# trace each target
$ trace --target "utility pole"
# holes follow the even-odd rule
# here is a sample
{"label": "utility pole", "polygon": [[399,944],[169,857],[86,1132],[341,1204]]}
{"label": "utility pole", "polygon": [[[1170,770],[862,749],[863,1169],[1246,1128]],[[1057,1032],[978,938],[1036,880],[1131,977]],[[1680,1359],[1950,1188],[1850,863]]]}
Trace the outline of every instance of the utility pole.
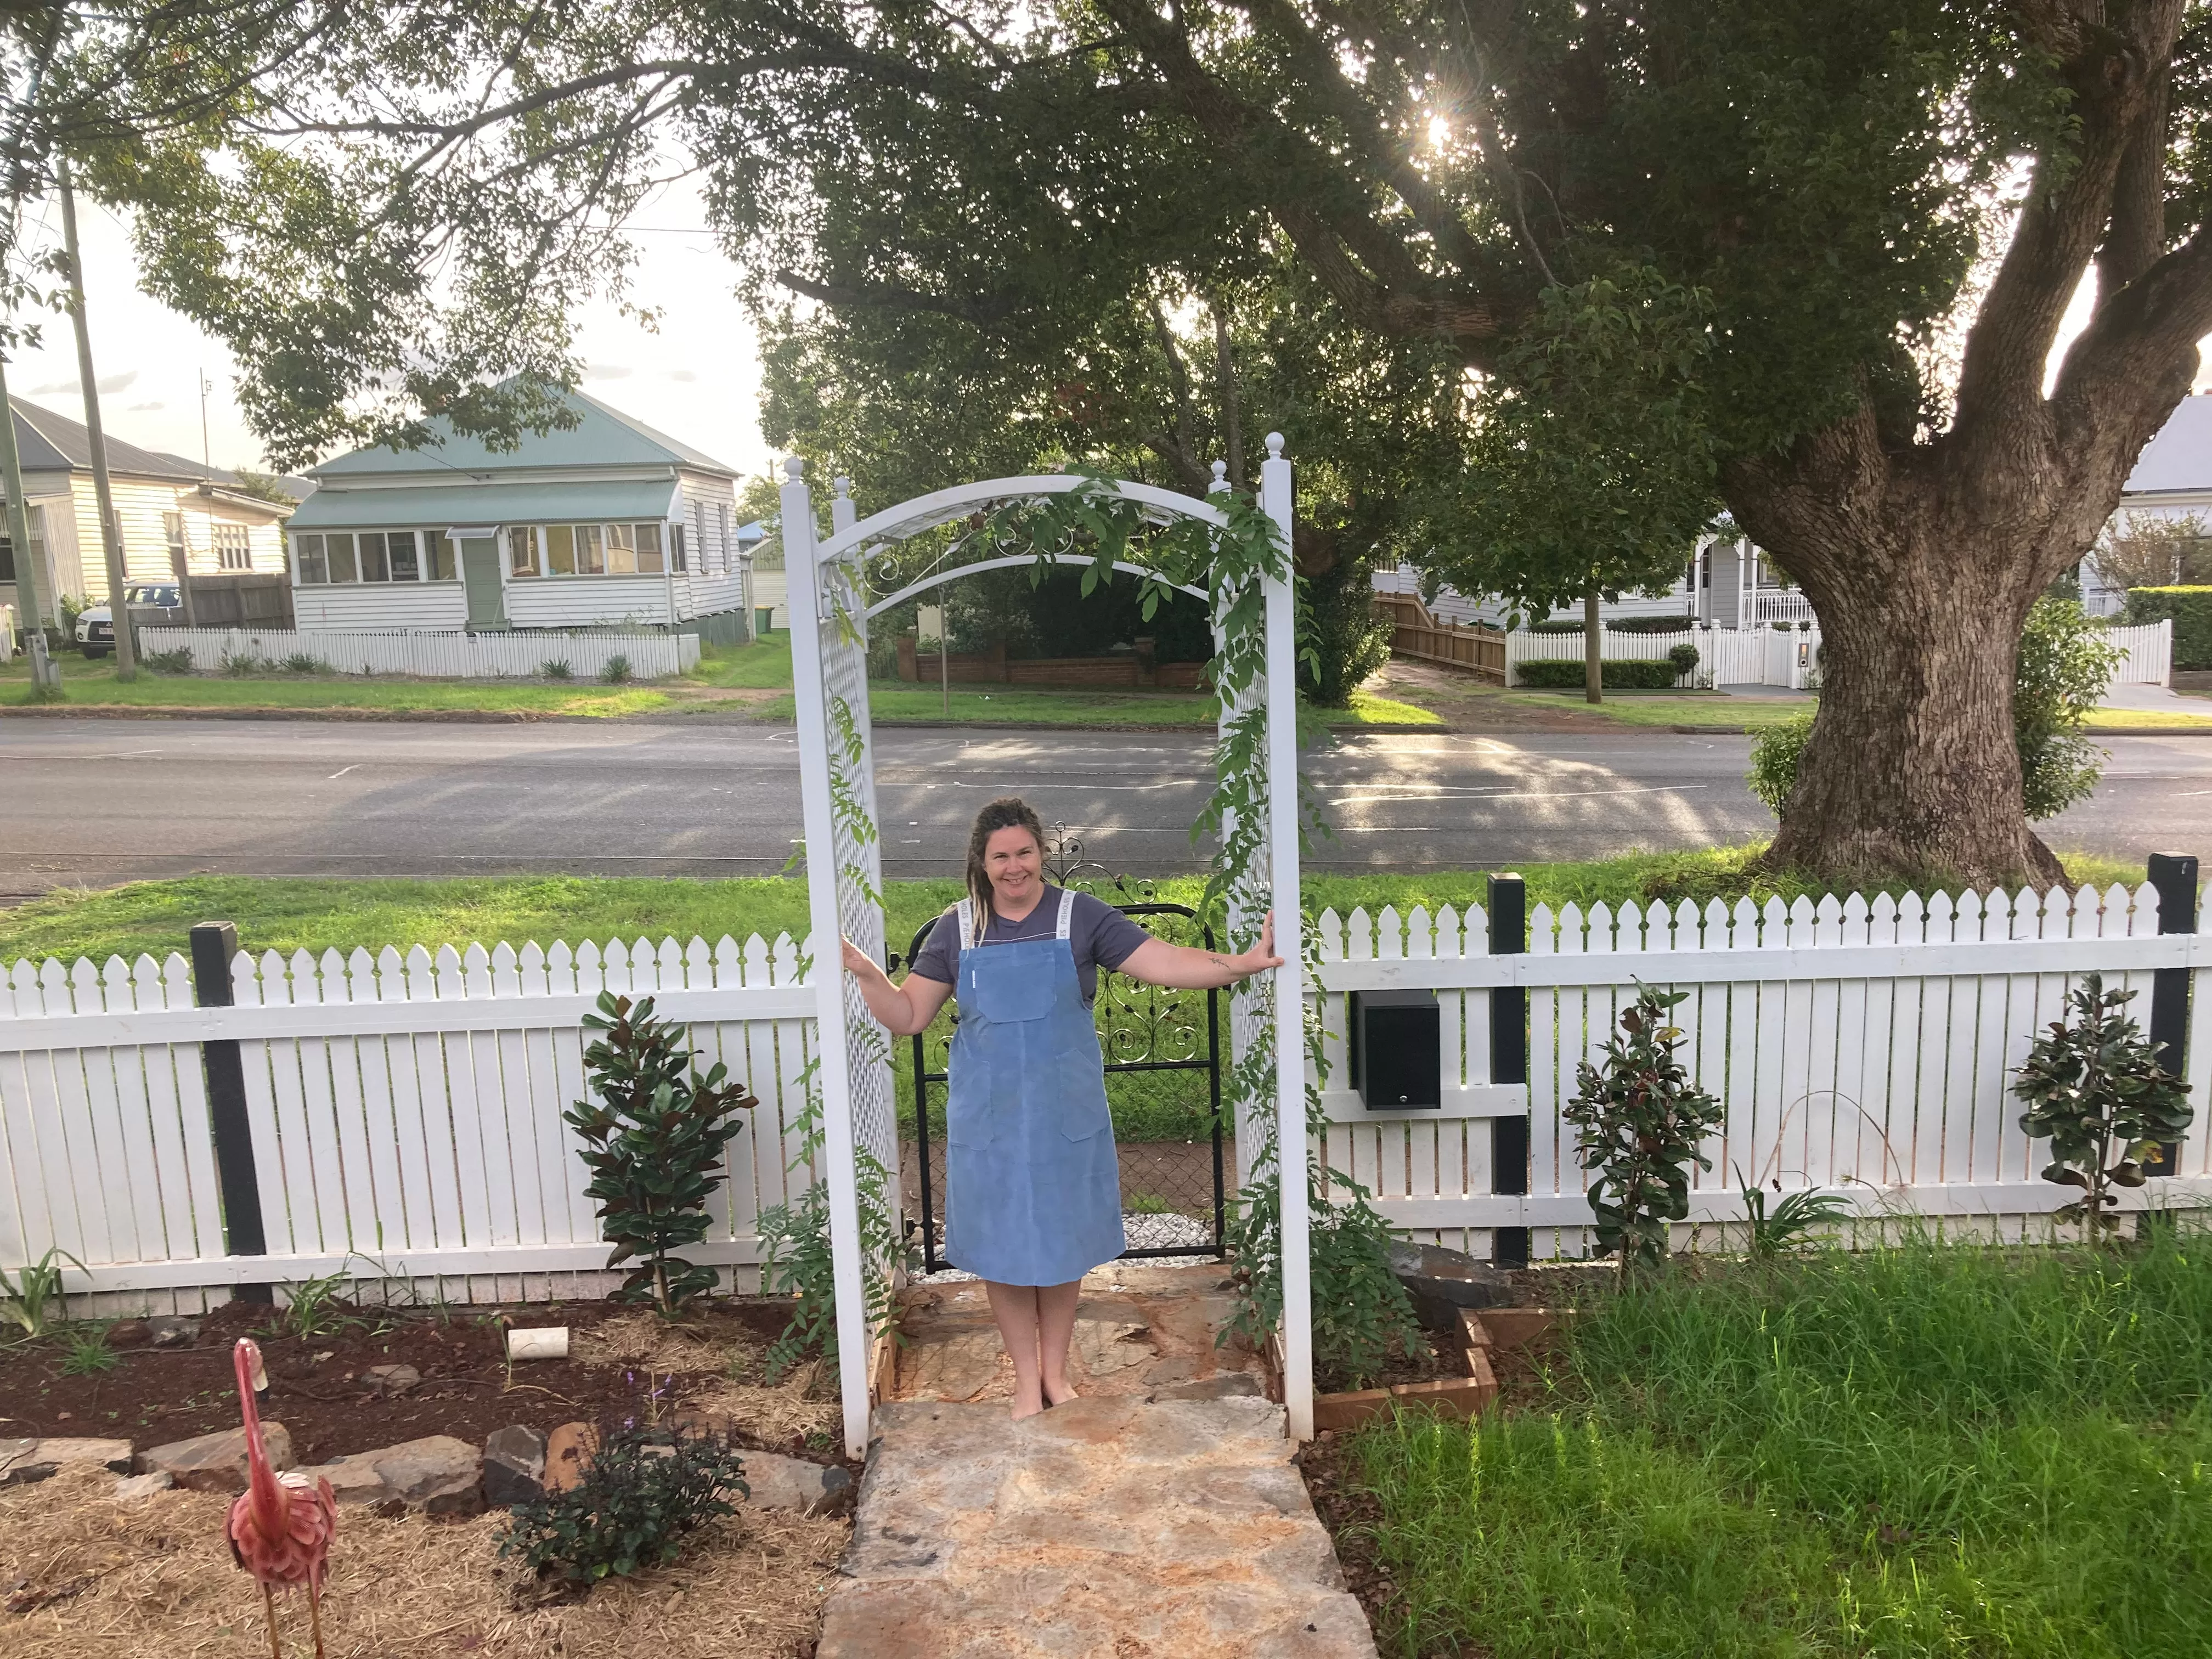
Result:
{"label": "utility pole", "polygon": [[126,600],[127,574],[118,520],[115,510],[87,322],[85,292],[73,195],[66,161],[56,161],[56,180],[60,201],[70,296],[69,304],[75,328],[81,383],[109,592],[108,599],[118,680],[135,678],[137,654]]}
{"label": "utility pole", "polygon": [[6,386],[4,354],[0,354],[0,489],[4,489],[8,530],[15,565],[17,595],[26,618],[26,641],[32,668],[32,695],[35,702],[61,696],[60,667],[47,651],[43,626],[42,576],[30,544],[27,505],[25,500],[13,410]]}

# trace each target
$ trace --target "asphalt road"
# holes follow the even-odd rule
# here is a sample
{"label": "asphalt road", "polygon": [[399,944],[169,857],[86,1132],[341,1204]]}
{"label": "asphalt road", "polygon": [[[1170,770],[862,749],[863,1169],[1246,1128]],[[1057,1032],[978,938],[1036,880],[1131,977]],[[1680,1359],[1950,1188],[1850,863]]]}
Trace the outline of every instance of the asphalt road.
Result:
{"label": "asphalt road", "polygon": [[[728,726],[374,724],[85,720],[14,719],[0,726],[0,896],[201,872],[303,875],[446,875],[523,872],[713,876],[775,873],[801,833],[795,739],[789,730]],[[1771,830],[1772,820],[1743,787],[1748,738],[1628,732],[1615,735],[1360,735],[1308,752],[1304,770],[1336,830],[1311,866],[1341,870],[1492,866],[1735,842]],[[1013,791],[1079,832],[1090,857],[1132,873],[1167,873],[1199,864],[1188,832],[1206,791],[1204,742],[1179,734],[893,729],[878,732],[877,775],[888,875],[957,874],[966,826],[982,801]],[[2045,829],[2054,845],[2135,857],[2153,850],[2212,853],[2212,738],[2118,738],[2098,795]]]}

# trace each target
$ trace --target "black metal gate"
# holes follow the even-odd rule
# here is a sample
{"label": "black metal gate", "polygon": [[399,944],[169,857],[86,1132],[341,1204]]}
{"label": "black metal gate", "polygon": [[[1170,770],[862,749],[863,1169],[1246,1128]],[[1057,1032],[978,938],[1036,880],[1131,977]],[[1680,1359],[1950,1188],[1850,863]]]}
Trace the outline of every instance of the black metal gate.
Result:
{"label": "black metal gate", "polygon": [[[1121,1164],[1122,1209],[1131,1243],[1125,1258],[1224,1254],[1224,1178],[1218,992],[1162,989],[1101,968],[1094,1004]],[[944,1170],[940,1127],[933,1133],[932,1102],[942,1103],[950,1036],[933,1030],[912,1038],[913,1164],[903,1182],[909,1197],[918,1194],[924,1270],[932,1273],[950,1265],[941,1256]],[[1212,932],[1188,906],[1146,901],[1115,906],[1157,935],[1213,950]],[[1204,1073],[1205,1105],[1174,1097],[1196,1093],[1167,1083],[1174,1075]],[[939,917],[917,931],[905,959],[912,963]],[[1177,1127],[1198,1131],[1197,1139],[1175,1139]],[[1136,1079],[1158,1078],[1163,1086],[1141,1086]],[[1194,1000],[1205,998],[1202,1030]],[[1178,940],[1172,934],[1194,933],[1196,941]]]}

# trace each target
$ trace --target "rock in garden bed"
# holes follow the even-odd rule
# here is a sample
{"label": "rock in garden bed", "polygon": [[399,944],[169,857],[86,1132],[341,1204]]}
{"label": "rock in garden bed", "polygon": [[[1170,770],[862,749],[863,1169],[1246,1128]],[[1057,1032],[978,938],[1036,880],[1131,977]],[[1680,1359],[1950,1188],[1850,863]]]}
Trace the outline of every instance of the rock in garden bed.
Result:
{"label": "rock in garden bed", "polygon": [[[240,1334],[260,1340],[271,1385],[262,1411],[289,1431],[291,1462],[331,1463],[357,1454],[444,1435],[478,1450],[493,1433],[516,1425],[545,1435],[566,1421],[617,1421],[637,1413],[647,1391],[661,1389],[661,1405],[702,1404],[736,1419],[739,1443],[808,1461],[837,1462],[835,1387],[811,1399],[797,1378],[772,1388],[759,1373],[759,1358],[789,1316],[787,1300],[720,1298],[688,1320],[672,1325],[632,1306],[592,1302],[441,1310],[331,1307],[307,1334],[286,1328],[286,1310],[234,1302],[201,1318],[136,1321],[107,1371],[64,1376],[60,1342],[20,1345],[0,1354],[0,1421],[20,1437],[114,1437],[145,1449],[239,1430],[230,1347]],[[575,1337],[569,1359],[507,1364],[502,1335],[507,1320],[520,1325],[568,1324]],[[200,1477],[179,1471],[180,1485]]]}

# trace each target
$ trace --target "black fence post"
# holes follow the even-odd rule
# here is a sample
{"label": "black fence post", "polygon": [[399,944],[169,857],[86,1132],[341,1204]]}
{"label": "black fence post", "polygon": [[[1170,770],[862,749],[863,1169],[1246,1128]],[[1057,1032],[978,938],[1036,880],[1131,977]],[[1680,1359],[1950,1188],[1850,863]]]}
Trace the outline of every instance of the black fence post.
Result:
{"label": "black fence post", "polygon": [[[228,1251],[231,1255],[266,1255],[267,1249],[239,1043],[234,1040],[214,1040],[201,1044]],[[194,925],[190,934],[196,1006],[224,1008],[234,1005],[231,964],[238,949],[235,925],[223,921]],[[270,1283],[234,1285],[234,1300],[265,1305],[274,1302]]]}
{"label": "black fence post", "polygon": [[[2185,1075],[2191,970],[2186,968],[2169,968],[2154,970],[2148,1034],[2160,1066],[2178,1077]],[[2153,854],[2148,860],[2148,875],[2159,896],[2159,931],[2162,934],[2197,932],[2198,859],[2191,854]],[[2160,1144],[2154,1158],[2146,1162],[2146,1174],[2170,1176],[2178,1170],[2179,1142]]]}
{"label": "black fence post", "polygon": [[[1525,988],[1499,987],[1490,990],[1491,1081],[1494,1084],[1525,1084],[1528,1080],[1528,997]],[[1526,953],[1528,947],[1528,919],[1525,883],[1519,874],[1494,874],[1488,879],[1489,951],[1494,955]],[[1529,1191],[1530,1121],[1526,1114],[1492,1118],[1492,1192],[1503,1194],[1525,1194]],[[1500,1267],[1526,1267],[1530,1253],[1530,1229],[1523,1226],[1493,1228],[1493,1261]]]}

